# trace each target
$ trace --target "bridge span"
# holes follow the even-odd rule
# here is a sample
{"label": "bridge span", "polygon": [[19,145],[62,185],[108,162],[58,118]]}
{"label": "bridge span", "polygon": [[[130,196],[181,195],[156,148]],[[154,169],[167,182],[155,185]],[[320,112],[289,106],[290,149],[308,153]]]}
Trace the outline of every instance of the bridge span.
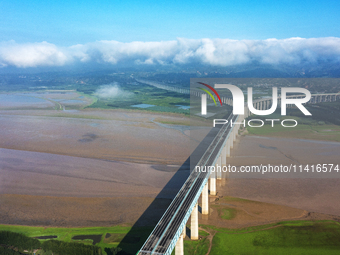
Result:
{"label": "bridge span", "polygon": [[[175,255],[184,255],[183,240],[186,235],[186,225],[189,219],[191,220],[191,234],[190,238],[197,241],[199,237],[198,224],[198,200],[202,195],[202,214],[209,214],[209,190],[211,195],[216,195],[216,179],[221,179],[222,172],[198,171],[192,170],[191,174],[183,185],[162,217],[159,221],[150,235],[137,254],[140,255],[170,255],[175,247]],[[246,106],[246,110],[244,115],[236,115],[230,114],[228,118],[228,122],[222,126],[196,165],[194,169],[198,166],[202,169],[217,165],[225,167],[227,159],[230,155],[230,151],[237,136],[240,125],[230,125],[231,121],[240,123],[251,114],[249,110]],[[340,93],[334,94],[314,94],[310,103],[328,102],[340,100]],[[265,110],[270,108],[272,98],[263,98],[253,102],[254,109]],[[232,104],[232,99],[224,98],[224,102],[228,104]],[[299,95],[287,96],[295,99],[301,96]],[[208,181],[210,185],[208,190]],[[200,93],[196,91],[192,93]]]}
{"label": "bridge span", "polygon": [[[176,248],[176,255],[183,254],[183,238],[186,234],[186,223],[191,215],[191,239],[196,241],[199,237],[198,232],[198,199],[202,193],[202,213],[207,215],[209,211],[208,194],[208,180],[210,176],[210,195],[216,195],[216,178],[222,178],[213,174],[208,171],[192,171],[190,175],[162,217],[138,253],[139,255],[162,254],[170,255],[175,246]],[[217,134],[199,161],[197,166],[204,167],[212,166],[216,164],[221,165],[226,164],[226,157],[230,155],[230,149],[235,140],[239,125],[230,126],[230,121],[222,126]],[[230,115],[227,120],[240,121],[245,117],[240,115]]]}

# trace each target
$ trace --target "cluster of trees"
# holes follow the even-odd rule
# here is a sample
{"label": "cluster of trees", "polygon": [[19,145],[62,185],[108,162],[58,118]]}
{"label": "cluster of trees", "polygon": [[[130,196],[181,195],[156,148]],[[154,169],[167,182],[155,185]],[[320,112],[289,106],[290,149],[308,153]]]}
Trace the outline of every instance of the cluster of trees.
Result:
{"label": "cluster of trees", "polygon": [[77,243],[71,242],[71,243],[55,240],[49,240],[41,243],[38,239],[28,237],[22,234],[8,231],[0,231],[0,255],[21,255],[23,250],[27,250],[31,252],[36,249],[42,249],[44,254],[65,255],[102,255],[101,248],[94,245],[86,245],[81,243]]}
{"label": "cluster of trees", "polygon": [[71,242],[71,243],[55,240],[51,240],[44,242],[41,244],[41,248],[45,251],[50,251],[54,253],[52,254],[67,255],[101,255],[101,250],[99,247],[92,245],[87,245],[80,243],[75,243]]}
{"label": "cluster of trees", "polygon": [[8,246],[12,246],[15,247],[20,250],[32,250],[40,248],[41,244],[39,240],[25,236],[24,234],[16,233],[8,231],[0,231],[0,244]]}
{"label": "cluster of trees", "polygon": [[122,253],[122,249],[119,247],[113,247],[111,248],[105,248],[105,253],[106,251],[107,255],[113,255],[124,254],[126,253]]}
{"label": "cluster of trees", "polygon": [[21,255],[21,253],[10,248],[6,247],[4,247],[0,246],[0,254],[3,255]]}

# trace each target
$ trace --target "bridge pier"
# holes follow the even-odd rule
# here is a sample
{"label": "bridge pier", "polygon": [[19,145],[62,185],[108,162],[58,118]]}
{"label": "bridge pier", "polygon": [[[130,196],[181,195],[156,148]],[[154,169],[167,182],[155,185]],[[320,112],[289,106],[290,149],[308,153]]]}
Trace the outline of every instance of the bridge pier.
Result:
{"label": "bridge pier", "polygon": [[216,174],[215,172],[211,172],[210,177],[210,195],[211,195],[215,196],[216,194]]}
{"label": "bridge pier", "polygon": [[205,215],[209,214],[209,204],[208,187],[208,181],[203,188],[202,193],[202,214]]}
{"label": "bridge pier", "polygon": [[180,236],[176,244],[175,249],[175,255],[184,255],[184,248],[183,239],[183,235],[180,235]]}
{"label": "bridge pier", "polygon": [[227,142],[226,144],[223,148],[222,151],[221,160],[221,164],[222,166],[226,166],[227,149]]}
{"label": "bridge pier", "polygon": [[230,132],[229,140],[229,144],[231,149],[233,148],[233,143],[234,139],[233,135],[234,136],[233,132],[234,131]]}
{"label": "bridge pier", "polygon": [[217,179],[220,180],[222,177],[222,159],[221,154],[218,158],[215,166]]}
{"label": "bridge pier", "polygon": [[226,149],[226,157],[230,157],[230,146],[231,148],[230,141],[230,136],[227,140],[225,147]]}
{"label": "bridge pier", "polygon": [[191,214],[191,240],[197,240],[199,239],[198,224],[198,204],[196,203]]}

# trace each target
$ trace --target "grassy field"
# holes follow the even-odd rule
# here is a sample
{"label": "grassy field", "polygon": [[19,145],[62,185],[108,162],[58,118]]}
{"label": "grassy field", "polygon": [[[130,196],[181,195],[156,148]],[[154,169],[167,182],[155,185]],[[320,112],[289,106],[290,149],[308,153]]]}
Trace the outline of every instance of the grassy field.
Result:
{"label": "grassy field", "polygon": [[214,237],[210,254],[215,255],[234,254],[232,255],[257,254],[265,255],[273,254],[284,255],[288,254],[292,255],[297,254],[315,255],[328,254],[340,254],[340,227],[339,223],[332,221],[293,221],[291,222],[283,222],[276,224],[268,225],[263,229],[250,229],[230,232],[223,229],[215,229],[217,232]]}
{"label": "grassy field", "polygon": [[[207,253],[209,249],[209,240],[206,238],[210,235],[207,232],[199,230],[199,237],[200,235],[201,239],[196,241],[186,240],[184,240],[184,254],[188,254],[203,255],[207,254]],[[171,254],[174,255],[175,255],[175,248]]]}
{"label": "grassy field", "polygon": [[[94,239],[75,240],[71,239],[75,236],[84,235],[90,236],[94,236],[101,235],[100,242],[95,245],[100,246],[105,254],[105,248],[117,247],[119,244],[125,251],[129,252],[133,252],[139,249],[142,245],[152,230],[152,228],[146,227],[135,228],[131,231],[131,227],[120,226],[106,227],[97,227],[75,228],[64,228],[42,227],[16,226],[12,225],[0,225],[0,230],[5,230],[24,234],[30,237],[53,236],[58,236],[53,240],[58,240],[68,242],[80,242],[86,244],[92,244]],[[128,238],[125,238],[128,232],[129,234]],[[40,239],[41,242],[45,240]],[[124,239],[124,242],[121,241]]]}
{"label": "grassy field", "polygon": [[[171,92],[153,87],[145,84],[139,86],[123,87],[132,94],[126,97],[106,98],[99,98],[86,108],[114,109],[137,109],[145,111],[165,112],[169,112],[185,114],[189,114],[191,112],[188,110],[182,109],[177,105],[186,106],[190,106],[190,99],[188,95],[186,95],[174,92]],[[139,104],[146,104],[153,105],[152,107],[144,108],[133,107],[133,105],[137,105]],[[90,95],[93,97],[95,95]]]}
{"label": "grassy field", "polygon": [[[185,240],[184,243],[185,254],[192,254],[203,255],[207,253],[209,248],[210,243],[208,238],[211,232],[215,233],[212,240],[211,255],[218,255],[231,254],[235,255],[254,254],[276,254],[280,255],[293,254],[319,255],[326,254],[340,254],[340,223],[333,221],[286,221],[266,225],[250,227],[243,229],[230,229],[204,225],[200,226],[207,231],[200,230],[200,240],[195,241]],[[7,230],[24,234],[30,237],[56,235],[58,240],[69,242],[81,242],[87,244],[93,244],[91,239],[72,241],[72,237],[79,235],[101,235],[100,242],[95,245],[101,247],[103,251],[107,248],[120,246],[126,252],[134,253],[140,248],[152,229],[143,227],[137,229],[135,228],[132,233],[130,227],[119,226],[109,227],[73,228],[52,228],[0,225],[0,230]],[[130,233],[127,238],[126,233]]]}

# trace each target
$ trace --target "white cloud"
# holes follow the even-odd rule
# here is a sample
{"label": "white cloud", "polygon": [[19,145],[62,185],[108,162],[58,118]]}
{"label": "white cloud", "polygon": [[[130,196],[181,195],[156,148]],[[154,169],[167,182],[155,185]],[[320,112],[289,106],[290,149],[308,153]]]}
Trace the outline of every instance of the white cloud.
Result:
{"label": "white cloud", "polygon": [[18,67],[25,67],[48,66],[60,66],[66,64],[70,60],[70,56],[64,53],[61,49],[54,45],[46,42],[36,43],[17,44],[13,41],[8,42],[0,43],[0,65],[6,66],[11,65]]}
{"label": "white cloud", "polygon": [[173,41],[145,42],[135,41],[137,42],[124,43],[116,41],[100,41],[84,44],[79,44],[64,48],[46,42],[36,43],[19,44],[12,41],[0,43],[0,67],[10,65],[20,67],[51,66],[59,66],[75,62],[95,62],[117,64],[123,61],[129,61],[136,64],[149,64],[147,65],[173,63],[177,64],[196,63],[200,63],[218,66],[225,66],[249,63],[253,61],[257,61],[261,63],[272,64],[288,63],[289,64],[298,64],[302,62],[314,62],[325,59],[339,61],[340,57],[340,38],[331,37],[323,38],[313,38],[308,39],[298,38],[257,40],[206,39],[191,39],[179,38]]}
{"label": "white cloud", "polygon": [[126,91],[122,90],[119,86],[117,82],[101,86],[96,90],[95,95],[102,98],[124,98],[129,97],[133,95],[133,93]]}

